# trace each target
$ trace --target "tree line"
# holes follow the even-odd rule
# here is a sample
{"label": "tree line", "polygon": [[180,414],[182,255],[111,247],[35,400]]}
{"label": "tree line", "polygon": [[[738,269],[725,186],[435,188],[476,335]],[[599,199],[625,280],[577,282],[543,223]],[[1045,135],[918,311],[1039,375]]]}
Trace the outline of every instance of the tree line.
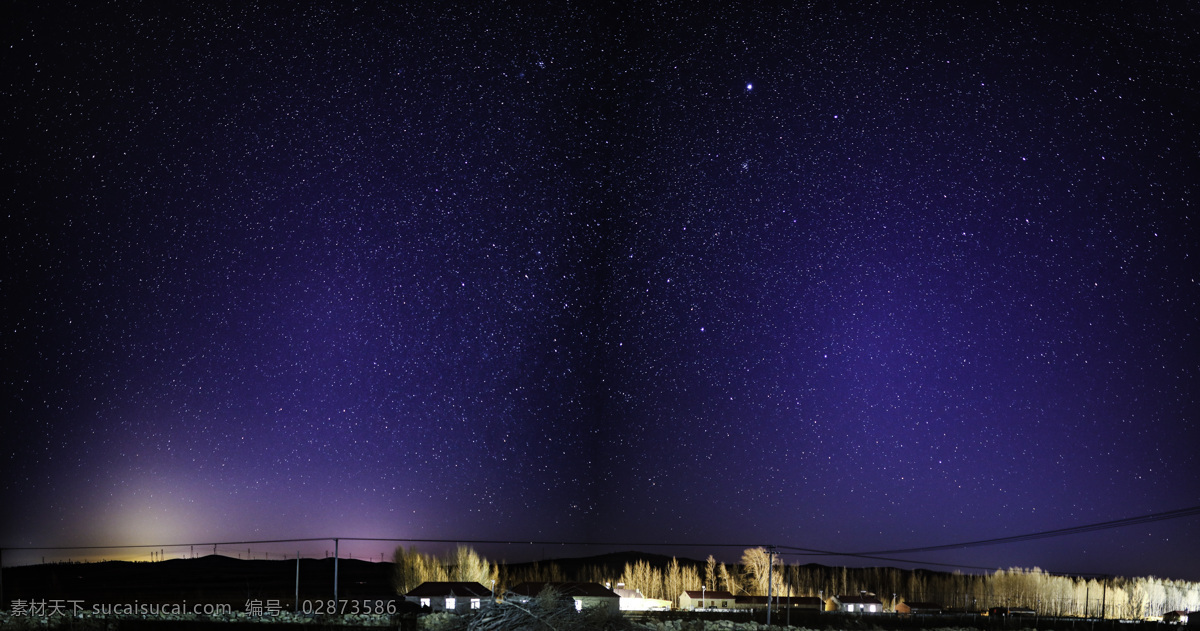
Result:
{"label": "tree line", "polygon": [[727,591],[734,595],[766,595],[769,581],[772,594],[782,597],[818,596],[825,598],[845,594],[874,593],[888,611],[903,602],[934,603],[951,610],[977,612],[996,607],[1027,607],[1043,615],[1143,619],[1178,610],[1200,611],[1200,583],[1151,577],[1085,577],[1050,574],[1039,569],[1001,568],[992,573],[970,574],[884,568],[857,568],[786,564],[763,547],[746,549],[737,565],[719,562],[711,555],[703,562],[673,559],[659,565],[642,559],[619,567],[601,564],[564,568],[555,562],[512,565],[488,561],[468,546],[459,546],[444,557],[423,553],[414,548],[395,548],[393,584],[400,595],[427,581],[475,581],[501,594],[509,588],[525,581],[561,582],[566,581],[592,582],[638,590],[647,598],[666,600],[676,606],[683,591]]}

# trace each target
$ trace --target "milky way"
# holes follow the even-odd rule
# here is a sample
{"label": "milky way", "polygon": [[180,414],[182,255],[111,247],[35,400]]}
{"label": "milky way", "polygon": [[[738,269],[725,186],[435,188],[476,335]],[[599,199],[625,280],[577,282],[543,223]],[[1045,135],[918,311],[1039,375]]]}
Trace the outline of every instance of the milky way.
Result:
{"label": "milky way", "polygon": [[[98,7],[11,6],[4,53],[4,440],[0,450],[0,546],[120,544],[319,536],[780,544],[848,552],[943,544],[1061,528],[1199,505],[1200,292],[1197,259],[1197,14],[1194,7],[920,9],[819,3],[795,9],[565,8],[556,4],[514,10],[343,5],[327,10],[287,4],[192,9],[120,2]],[[913,562],[1200,578],[1195,518],[1054,539],[910,557]],[[851,557],[796,557],[790,561],[862,564]]]}

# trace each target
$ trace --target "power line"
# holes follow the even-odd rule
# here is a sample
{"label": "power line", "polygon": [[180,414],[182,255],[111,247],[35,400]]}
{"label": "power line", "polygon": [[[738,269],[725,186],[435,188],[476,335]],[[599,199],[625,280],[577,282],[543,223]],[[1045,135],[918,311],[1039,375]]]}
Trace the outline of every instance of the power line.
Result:
{"label": "power line", "polygon": [[850,557],[867,560],[882,561],[915,565],[925,565],[964,569],[991,571],[996,568],[950,563],[919,561],[880,556],[870,553],[848,553],[781,545],[776,547],[783,550],[792,551],[779,554],[838,556]]}
{"label": "power line", "polygon": [[889,554],[904,554],[968,548],[1022,542],[1084,533],[1195,516],[1200,514],[1200,505],[1176,510],[1096,523],[1080,526],[1050,530],[1020,535],[949,544],[911,548],[873,551],[850,554],[845,556],[855,556]]}

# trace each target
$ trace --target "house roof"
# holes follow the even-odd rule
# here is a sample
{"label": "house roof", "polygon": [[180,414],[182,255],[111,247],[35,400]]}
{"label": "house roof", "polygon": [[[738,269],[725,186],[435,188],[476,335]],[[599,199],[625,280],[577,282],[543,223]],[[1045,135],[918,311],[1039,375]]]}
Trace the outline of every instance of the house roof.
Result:
{"label": "house roof", "polygon": [[644,596],[640,590],[621,588],[613,588],[612,591],[622,598],[644,598]]}
{"label": "house roof", "polygon": [[734,599],[734,597],[729,591],[699,590],[686,590],[684,593],[689,597],[695,599],[703,598],[707,600]]}
{"label": "house roof", "polygon": [[508,590],[515,594],[525,596],[537,596],[547,587],[552,587],[563,595],[574,597],[593,597],[620,598],[616,593],[602,585],[597,583],[571,582],[524,582]]}
{"label": "house roof", "polygon": [[435,597],[469,597],[482,598],[492,596],[491,590],[476,582],[425,582],[407,593],[406,597],[422,598]]}

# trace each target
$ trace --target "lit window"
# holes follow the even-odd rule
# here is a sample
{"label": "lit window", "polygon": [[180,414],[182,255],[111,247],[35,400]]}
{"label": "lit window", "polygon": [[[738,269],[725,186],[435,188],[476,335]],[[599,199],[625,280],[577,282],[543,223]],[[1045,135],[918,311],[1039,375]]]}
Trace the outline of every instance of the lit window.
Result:
{"label": "lit window", "polygon": [[853,612],[853,604],[847,604],[846,607],[848,612]]}
{"label": "lit window", "polygon": [[456,599],[452,597],[447,597],[445,600],[445,605],[447,610],[454,610],[456,606]]}
{"label": "lit window", "polygon": [[420,598],[420,603],[422,607],[430,607],[431,605],[431,599],[429,598]]}
{"label": "lit window", "polygon": [[575,608],[577,612],[582,610],[582,606],[583,604],[581,600],[575,600]]}
{"label": "lit window", "polygon": [[875,612],[876,610],[876,606],[872,604],[872,605],[869,606],[869,611],[871,612]]}
{"label": "lit window", "polygon": [[475,599],[471,599],[471,609],[480,609],[481,605],[481,603],[480,599],[476,598]]}

